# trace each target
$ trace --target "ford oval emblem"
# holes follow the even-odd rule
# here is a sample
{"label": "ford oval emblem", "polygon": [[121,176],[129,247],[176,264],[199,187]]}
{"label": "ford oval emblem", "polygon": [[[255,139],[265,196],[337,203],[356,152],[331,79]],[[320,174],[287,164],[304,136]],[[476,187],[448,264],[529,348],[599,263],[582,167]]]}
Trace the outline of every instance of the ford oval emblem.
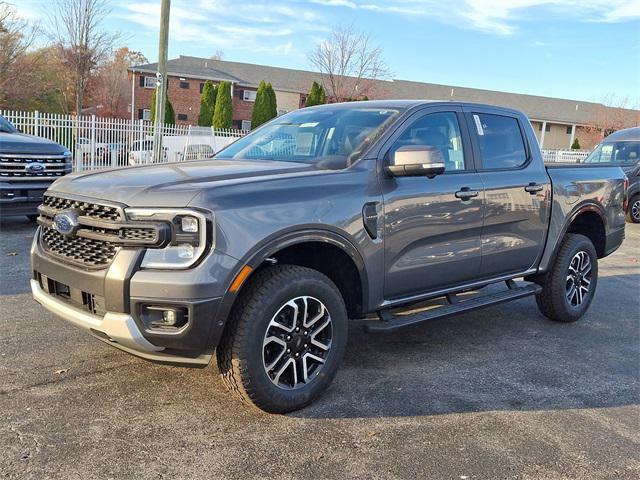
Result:
{"label": "ford oval emblem", "polygon": [[25,168],[26,172],[32,174],[36,174],[41,173],[45,171],[45,166],[43,163],[37,162],[32,162],[27,164]]}
{"label": "ford oval emblem", "polygon": [[78,214],[74,211],[66,211],[55,215],[53,221],[53,225],[55,230],[61,234],[65,235],[69,235],[73,234],[78,226]]}

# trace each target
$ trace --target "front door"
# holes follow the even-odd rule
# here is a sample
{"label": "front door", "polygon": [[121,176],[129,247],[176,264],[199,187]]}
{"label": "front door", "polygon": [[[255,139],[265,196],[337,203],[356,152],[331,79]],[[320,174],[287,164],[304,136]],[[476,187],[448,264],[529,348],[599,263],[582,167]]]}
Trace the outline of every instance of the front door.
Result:
{"label": "front door", "polygon": [[382,180],[384,207],[385,237],[385,299],[390,300],[398,299],[468,282],[478,278],[481,264],[481,236],[484,190],[479,174],[474,169],[467,131],[461,109],[454,107],[430,107],[409,118],[381,152],[386,163],[395,150],[406,145],[432,146],[439,150],[446,164],[445,173],[430,179],[425,177],[396,177],[384,176]]}

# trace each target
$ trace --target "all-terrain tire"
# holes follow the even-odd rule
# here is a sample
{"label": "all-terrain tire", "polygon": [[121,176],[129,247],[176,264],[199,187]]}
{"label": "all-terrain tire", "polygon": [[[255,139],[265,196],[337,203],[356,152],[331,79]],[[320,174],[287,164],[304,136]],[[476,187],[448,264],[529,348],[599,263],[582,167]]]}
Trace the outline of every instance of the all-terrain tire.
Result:
{"label": "all-terrain tire", "polygon": [[[567,234],[563,240],[557,256],[551,269],[536,280],[542,287],[542,291],[535,297],[538,307],[542,314],[552,320],[560,322],[574,322],[581,318],[589,307],[596,290],[598,275],[598,262],[596,250],[589,238],[579,234]],[[578,277],[582,292],[579,303],[574,291],[573,295],[571,287],[576,285]],[[582,265],[586,266],[577,268],[579,276],[574,273],[575,265]],[[585,277],[589,282],[588,286],[586,282]]]}
{"label": "all-terrain tire", "polygon": [[[271,413],[284,413],[299,409],[309,404],[327,388],[335,376],[346,347],[347,337],[347,312],[341,293],[330,279],[318,271],[304,267],[288,265],[274,265],[257,272],[250,278],[237,299],[217,351],[217,362],[223,381],[229,390],[239,396],[242,401]],[[274,332],[273,321],[280,314],[292,317],[294,328],[296,318],[306,318],[311,307],[305,307],[295,311],[286,306],[292,303],[302,305],[300,298],[308,298],[322,305],[329,316],[330,340],[322,340],[331,346],[325,353],[309,343],[309,349],[313,348],[318,356],[325,355],[324,363],[308,377],[310,381],[298,386],[292,381],[294,388],[284,387],[273,382],[273,370],[268,370],[265,351],[267,332]],[[292,352],[283,355],[285,361],[299,351],[292,368],[299,368],[296,379],[301,378],[307,367],[300,362],[306,351],[300,343],[309,337],[300,337],[305,332],[303,328],[291,342],[301,339],[297,344],[288,343]],[[285,341],[288,334],[278,327],[275,331]],[[293,377],[292,370],[285,370],[288,376]],[[327,329],[320,333],[326,336]]]}

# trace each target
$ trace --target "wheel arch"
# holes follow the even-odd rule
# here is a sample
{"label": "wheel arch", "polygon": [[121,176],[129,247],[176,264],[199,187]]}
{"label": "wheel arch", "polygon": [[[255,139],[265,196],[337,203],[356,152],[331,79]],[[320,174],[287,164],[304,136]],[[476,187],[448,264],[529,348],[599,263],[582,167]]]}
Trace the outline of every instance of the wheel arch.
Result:
{"label": "wheel arch", "polygon": [[[369,299],[368,277],[363,256],[354,242],[340,232],[318,228],[305,228],[305,229],[281,232],[272,235],[257,245],[241,260],[229,279],[229,286],[223,297],[215,319],[219,327],[224,326],[237,299],[244,289],[252,276],[258,271],[274,263],[291,264],[313,268],[328,276],[336,285],[342,294],[350,318],[359,318],[366,312]],[[243,278],[238,290],[230,291],[234,281],[245,267],[249,267],[250,272]],[[218,343],[212,337],[212,344]]]}

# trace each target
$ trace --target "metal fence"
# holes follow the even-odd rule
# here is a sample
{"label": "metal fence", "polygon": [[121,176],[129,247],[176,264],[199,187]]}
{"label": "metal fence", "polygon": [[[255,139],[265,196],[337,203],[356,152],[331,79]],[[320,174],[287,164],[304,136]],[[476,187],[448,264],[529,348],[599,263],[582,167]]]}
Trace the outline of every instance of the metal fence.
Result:
{"label": "metal fence", "polygon": [[544,149],[546,150],[542,150],[543,161],[546,163],[579,163],[587,157],[590,151],[586,150],[548,150]]}
{"label": "metal fence", "polygon": [[[93,115],[81,116],[19,111],[0,110],[0,114],[24,133],[47,138],[67,147],[73,154],[74,171],[121,167],[133,165],[153,163],[154,126],[150,122],[142,120],[135,121],[97,116]],[[162,143],[161,161],[166,162],[196,160],[208,158],[232,142],[246,134],[246,131],[231,129],[216,129],[208,127],[197,127],[189,125],[161,125],[159,130]]]}

